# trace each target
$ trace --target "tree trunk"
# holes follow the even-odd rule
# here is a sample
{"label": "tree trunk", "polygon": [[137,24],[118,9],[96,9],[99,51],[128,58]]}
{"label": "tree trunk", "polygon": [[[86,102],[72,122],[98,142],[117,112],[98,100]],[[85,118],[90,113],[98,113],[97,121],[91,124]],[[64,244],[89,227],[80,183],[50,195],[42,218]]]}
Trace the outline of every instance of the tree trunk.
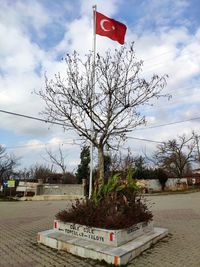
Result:
{"label": "tree trunk", "polygon": [[98,186],[99,186],[104,183],[104,154],[103,147],[101,144],[98,148],[98,165],[99,173],[98,182]]}

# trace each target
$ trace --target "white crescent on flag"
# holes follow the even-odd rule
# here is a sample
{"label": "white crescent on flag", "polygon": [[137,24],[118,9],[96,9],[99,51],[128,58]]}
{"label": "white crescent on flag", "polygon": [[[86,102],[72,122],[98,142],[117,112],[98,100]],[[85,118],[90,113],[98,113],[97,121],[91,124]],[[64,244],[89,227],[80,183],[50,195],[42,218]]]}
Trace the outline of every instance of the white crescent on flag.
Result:
{"label": "white crescent on flag", "polygon": [[106,16],[96,11],[95,12],[96,16],[95,17],[96,21],[95,25],[96,29],[96,34],[107,37],[121,44],[124,44],[124,40],[127,27],[126,26],[126,25],[120,22]]}
{"label": "white crescent on flag", "polygon": [[115,29],[114,25],[111,26],[111,29],[106,29],[104,25],[104,24],[106,21],[110,23],[110,21],[106,19],[103,19],[100,21],[100,25],[102,29],[103,30],[107,32],[108,31],[116,30]]}

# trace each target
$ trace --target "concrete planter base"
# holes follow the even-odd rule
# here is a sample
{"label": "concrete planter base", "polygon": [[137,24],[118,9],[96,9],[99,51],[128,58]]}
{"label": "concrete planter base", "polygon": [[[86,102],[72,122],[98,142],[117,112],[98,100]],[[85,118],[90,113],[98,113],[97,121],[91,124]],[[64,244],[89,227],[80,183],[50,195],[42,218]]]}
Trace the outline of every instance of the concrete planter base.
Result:
{"label": "concrete planter base", "polygon": [[117,247],[130,241],[133,240],[138,237],[147,233],[153,232],[153,224],[152,222],[146,223],[142,222],[125,229],[111,230],[103,229],[101,228],[89,227],[85,225],[76,224],[72,223],[64,222],[58,220],[54,220],[54,230],[60,231],[61,233],[66,234],[70,236],[76,237],[101,244]]}
{"label": "concrete planter base", "polygon": [[153,244],[157,243],[157,242],[168,234],[168,230],[161,228],[154,228],[153,230],[138,237],[133,240],[126,243],[117,247],[95,242],[88,240],[83,239],[79,237],[71,236],[64,233],[55,229],[45,231],[38,233],[37,237],[38,243],[40,243],[55,249],[64,250],[75,255],[85,258],[97,259],[106,261],[107,263],[111,263],[115,265],[119,265],[126,264],[147,249]]}

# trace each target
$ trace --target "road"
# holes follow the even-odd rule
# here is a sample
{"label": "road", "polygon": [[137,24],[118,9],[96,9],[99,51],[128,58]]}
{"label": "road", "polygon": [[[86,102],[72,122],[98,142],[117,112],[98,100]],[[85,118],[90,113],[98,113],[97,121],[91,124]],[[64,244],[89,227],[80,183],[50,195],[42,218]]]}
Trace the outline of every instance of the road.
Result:
{"label": "road", "polygon": [[[37,232],[52,228],[54,216],[58,211],[65,208],[70,205],[67,201],[28,201],[20,202],[0,202],[0,267],[40,267],[45,266],[68,267],[88,267],[92,266],[101,267],[107,265],[88,259],[82,259],[65,252],[57,251],[42,245],[38,245],[36,241],[36,236]],[[152,209],[154,216],[154,226],[169,228],[169,236],[161,241],[128,264],[128,267],[166,267],[170,266],[177,267],[200,267],[200,192],[188,194],[161,195],[148,197],[149,205],[152,205]]]}

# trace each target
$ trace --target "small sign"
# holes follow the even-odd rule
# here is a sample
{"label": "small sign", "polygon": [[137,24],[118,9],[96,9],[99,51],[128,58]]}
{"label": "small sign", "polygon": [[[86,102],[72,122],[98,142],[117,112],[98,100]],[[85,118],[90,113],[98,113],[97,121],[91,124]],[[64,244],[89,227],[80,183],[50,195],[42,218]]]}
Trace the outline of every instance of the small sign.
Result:
{"label": "small sign", "polygon": [[7,184],[7,179],[3,179],[3,186],[5,186],[6,188]]}
{"label": "small sign", "polygon": [[7,183],[7,187],[10,188],[14,188],[15,186],[15,180],[8,180]]}

